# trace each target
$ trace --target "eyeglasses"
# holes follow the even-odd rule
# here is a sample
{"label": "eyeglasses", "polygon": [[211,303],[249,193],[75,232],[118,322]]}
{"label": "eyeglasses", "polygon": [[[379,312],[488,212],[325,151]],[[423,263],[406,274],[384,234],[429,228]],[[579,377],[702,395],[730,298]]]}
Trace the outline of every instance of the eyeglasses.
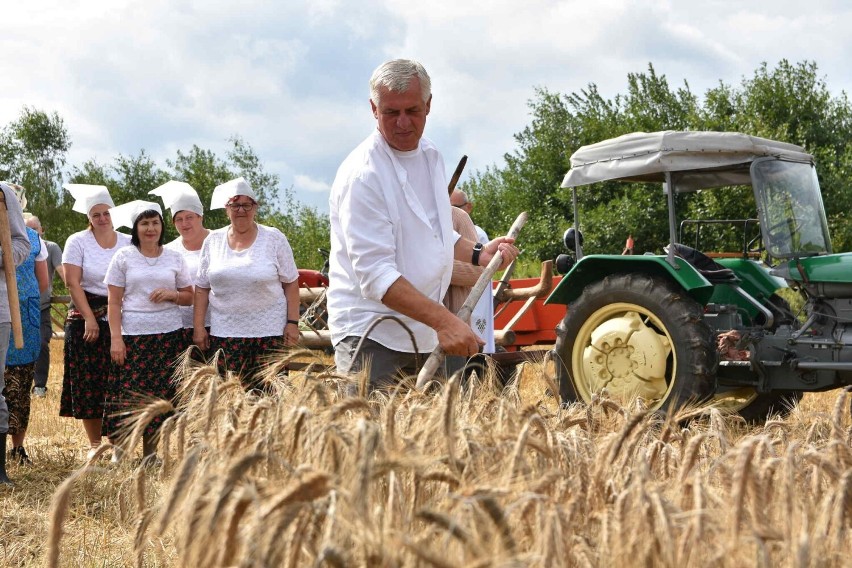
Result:
{"label": "eyeglasses", "polygon": [[246,212],[252,211],[256,205],[255,203],[249,202],[247,203],[231,203],[227,204],[228,208],[233,211],[237,211],[242,210]]}

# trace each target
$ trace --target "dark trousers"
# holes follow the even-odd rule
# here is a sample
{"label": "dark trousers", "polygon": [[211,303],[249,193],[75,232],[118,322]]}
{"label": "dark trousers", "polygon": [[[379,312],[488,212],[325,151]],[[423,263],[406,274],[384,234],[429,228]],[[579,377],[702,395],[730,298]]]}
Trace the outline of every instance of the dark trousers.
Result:
{"label": "dark trousers", "polygon": [[34,387],[46,388],[47,384],[50,362],[50,341],[53,333],[50,315],[50,306],[41,309],[40,316],[41,348],[39,356],[35,363],[34,380]]}
{"label": "dark trousers", "polygon": [[[356,336],[347,336],[335,346],[335,363],[338,371],[342,373],[356,374],[369,367],[368,384],[370,390],[392,388],[398,384],[402,376],[416,377],[421,367],[429,357],[430,352],[418,354],[394,351],[370,339],[365,339],[357,358],[355,352],[361,338]],[[446,370],[442,364],[438,372],[443,376]]]}

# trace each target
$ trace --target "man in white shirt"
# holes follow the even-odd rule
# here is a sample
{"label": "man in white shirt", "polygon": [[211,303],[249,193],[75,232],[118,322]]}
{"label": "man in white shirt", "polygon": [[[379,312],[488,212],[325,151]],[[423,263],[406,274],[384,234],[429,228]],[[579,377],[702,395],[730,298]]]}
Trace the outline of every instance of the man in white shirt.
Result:
{"label": "man in white shirt", "polygon": [[[454,190],[451,195],[450,198],[451,205],[464,211],[468,216],[472,216],[473,203],[468,198],[467,194],[462,190]],[[474,225],[477,235],[477,240],[484,245],[488,243],[489,239],[486,232],[479,225]]]}
{"label": "man in white shirt", "polygon": [[[371,106],[378,128],[349,155],[338,170],[330,195],[331,242],[330,285],[327,298],[336,365],[341,372],[357,372],[368,367],[371,388],[392,384],[399,370],[412,374],[438,344],[449,354],[469,357],[478,352],[482,341],[440,302],[448,288],[454,258],[485,266],[498,250],[503,253],[504,266],[519,254],[509,238],[498,238],[484,246],[463,238],[453,231],[443,158],[432,142],[422,137],[432,100],[430,78],[421,64],[408,60],[392,60],[377,67],[370,80]],[[395,321],[379,319],[390,316],[396,318],[411,330],[412,337]]]}

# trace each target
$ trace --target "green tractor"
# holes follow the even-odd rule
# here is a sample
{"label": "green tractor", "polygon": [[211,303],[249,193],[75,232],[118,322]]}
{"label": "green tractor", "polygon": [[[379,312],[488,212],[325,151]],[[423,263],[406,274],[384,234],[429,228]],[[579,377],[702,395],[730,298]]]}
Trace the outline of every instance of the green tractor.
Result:
{"label": "green tractor", "polygon": [[[600,392],[628,400],[640,396],[649,408],[666,414],[687,403],[712,400],[750,420],[764,419],[771,411],[782,412],[806,392],[828,390],[852,384],[852,253],[833,254],[813,157],[798,146],[736,133],[668,132],[634,133],[580,148],[571,158],[571,167],[561,184],[574,190],[574,226],[566,232],[565,243],[571,254],[556,260],[565,275],[546,302],[567,305],[567,313],[558,328],[554,356],[562,401],[589,401]],[[626,255],[583,254],[576,194],[578,187],[605,181],[660,182],[668,205],[669,244],[664,254]],[[703,190],[725,191],[737,186],[752,186],[758,218],[733,220],[678,220],[675,195]],[[700,250],[700,231],[715,223],[726,223],[742,228],[742,250],[733,256],[712,258]],[[781,289],[800,294],[802,307],[794,314]],[[691,247],[681,241],[687,226],[697,235]]]}

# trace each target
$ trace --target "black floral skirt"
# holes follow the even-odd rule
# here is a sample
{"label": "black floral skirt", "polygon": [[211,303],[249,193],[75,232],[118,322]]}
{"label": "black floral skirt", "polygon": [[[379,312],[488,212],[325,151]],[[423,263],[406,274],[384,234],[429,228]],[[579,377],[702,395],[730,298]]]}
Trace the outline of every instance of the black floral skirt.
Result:
{"label": "black floral skirt", "polygon": [[108,376],[111,365],[110,348],[110,333],[107,321],[98,320],[99,334],[97,341],[87,344],[83,338],[85,323],[82,319],[68,319],[65,326],[64,361],[63,383],[60,402],[60,416],[71,417],[79,419],[100,419],[103,415],[105,394],[107,390]]}
{"label": "black floral skirt", "polygon": [[[185,351],[185,333],[183,328],[169,333],[129,336],[123,336],[127,353],[124,364],[120,366],[113,364],[104,408],[102,434],[114,439],[128,432],[123,427],[129,415],[142,408],[155,399],[173,400],[175,396],[175,387],[172,380],[176,359]],[[161,414],[153,419],[146,428],[145,433],[149,435],[156,433],[163,422],[171,414]]]}
{"label": "black floral skirt", "polygon": [[6,366],[4,376],[6,385],[3,392],[8,406],[9,414],[9,423],[8,434],[13,435],[27,431],[30,414],[31,402],[31,390],[33,382],[35,362],[27,364]]}
{"label": "black floral skirt", "polygon": [[219,357],[219,371],[224,374],[225,370],[238,374],[242,384],[247,390],[256,389],[262,389],[262,372],[272,359],[282,350],[284,345],[283,336],[275,336],[255,338],[225,338],[210,336],[210,353],[214,354],[221,349],[225,355]]}

